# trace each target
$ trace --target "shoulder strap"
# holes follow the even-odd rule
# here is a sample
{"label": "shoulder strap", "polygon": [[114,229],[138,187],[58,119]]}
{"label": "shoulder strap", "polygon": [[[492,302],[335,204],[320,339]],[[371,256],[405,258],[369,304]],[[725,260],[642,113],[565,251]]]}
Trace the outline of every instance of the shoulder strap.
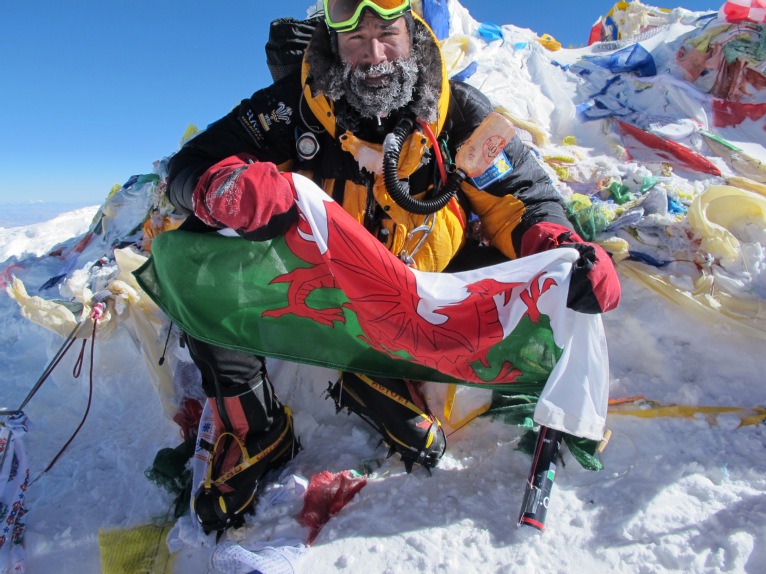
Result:
{"label": "shoulder strap", "polygon": [[304,20],[299,20],[292,18],[281,18],[271,22],[268,41],[265,46],[267,65],[274,81],[278,80],[292,73],[297,73],[300,69],[304,53],[312,37],[317,24],[322,21],[322,16],[317,16]]}

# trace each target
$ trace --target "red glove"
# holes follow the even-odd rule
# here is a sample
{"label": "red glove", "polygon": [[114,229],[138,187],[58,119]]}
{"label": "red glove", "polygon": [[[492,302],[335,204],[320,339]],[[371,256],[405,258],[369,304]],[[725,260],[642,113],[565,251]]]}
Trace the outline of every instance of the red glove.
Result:
{"label": "red glove", "polygon": [[297,219],[297,208],[294,202],[293,188],[289,180],[281,174],[273,163],[259,162],[249,155],[241,154],[224,159],[211,167],[204,173],[195,187],[192,200],[195,215],[205,223],[215,227],[230,227],[247,239],[255,241],[267,240],[280,235]]}
{"label": "red glove", "polygon": [[524,233],[521,242],[521,257],[559,247],[570,247],[578,250],[580,256],[574,263],[567,300],[567,307],[579,312],[593,314],[606,312],[617,307],[621,293],[619,279],[611,258],[605,250],[597,244],[586,242],[575,232],[559,224],[548,222],[543,222],[534,225]]}

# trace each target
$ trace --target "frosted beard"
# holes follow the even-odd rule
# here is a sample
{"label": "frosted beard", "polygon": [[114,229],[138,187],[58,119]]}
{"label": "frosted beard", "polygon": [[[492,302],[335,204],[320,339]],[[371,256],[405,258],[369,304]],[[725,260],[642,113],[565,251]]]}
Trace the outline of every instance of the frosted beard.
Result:
{"label": "frosted beard", "polygon": [[348,104],[362,116],[367,118],[386,117],[394,110],[405,107],[412,101],[415,86],[418,79],[418,68],[415,58],[409,58],[353,69],[347,64],[342,64],[342,74],[344,86],[344,94]]}

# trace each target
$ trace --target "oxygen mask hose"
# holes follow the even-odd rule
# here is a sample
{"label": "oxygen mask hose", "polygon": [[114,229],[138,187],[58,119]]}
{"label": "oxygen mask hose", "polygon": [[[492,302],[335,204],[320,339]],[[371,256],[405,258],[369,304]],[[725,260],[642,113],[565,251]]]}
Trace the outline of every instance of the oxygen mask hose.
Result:
{"label": "oxygen mask hose", "polygon": [[455,194],[463,181],[468,177],[474,178],[484,173],[493,162],[514,135],[515,129],[508,119],[496,112],[491,112],[459,149],[456,156],[456,168],[450,175],[446,183],[433,198],[422,200],[416,199],[409,194],[409,187],[398,178],[398,163],[403,144],[413,130],[415,123],[409,116],[402,118],[391,133],[386,136],[383,145],[383,175],[386,189],[396,204],[411,213],[422,215],[428,215],[436,212],[445,207]]}
{"label": "oxygen mask hose", "polygon": [[435,197],[421,201],[411,196],[407,185],[403,184],[398,175],[398,166],[401,150],[405,140],[413,130],[415,123],[410,117],[404,117],[397,124],[393,131],[386,136],[383,145],[383,173],[386,190],[397,205],[409,212],[420,215],[428,215],[436,212],[443,208],[450,200],[464,178],[453,174],[443,188]]}

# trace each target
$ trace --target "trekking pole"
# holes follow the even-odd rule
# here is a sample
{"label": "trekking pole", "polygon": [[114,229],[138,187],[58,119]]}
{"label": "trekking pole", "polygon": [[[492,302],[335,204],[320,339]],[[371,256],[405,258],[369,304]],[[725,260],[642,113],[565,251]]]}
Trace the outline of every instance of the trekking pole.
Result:
{"label": "trekking pole", "polygon": [[[21,413],[26,406],[38,391],[51,373],[74,343],[76,336],[82,328],[89,317],[84,314],[76,323],[74,327],[67,337],[64,342],[46,367],[33,387],[22,402],[18,409],[0,409],[0,416],[12,416]],[[109,290],[105,290],[95,294],[91,299],[91,303],[94,308],[103,304],[110,294]]]}
{"label": "trekking pole", "polygon": [[560,452],[563,432],[543,426],[539,430],[530,475],[527,483],[518,523],[518,526],[525,525],[544,531],[544,525],[550,497],[556,470],[556,462]]}

